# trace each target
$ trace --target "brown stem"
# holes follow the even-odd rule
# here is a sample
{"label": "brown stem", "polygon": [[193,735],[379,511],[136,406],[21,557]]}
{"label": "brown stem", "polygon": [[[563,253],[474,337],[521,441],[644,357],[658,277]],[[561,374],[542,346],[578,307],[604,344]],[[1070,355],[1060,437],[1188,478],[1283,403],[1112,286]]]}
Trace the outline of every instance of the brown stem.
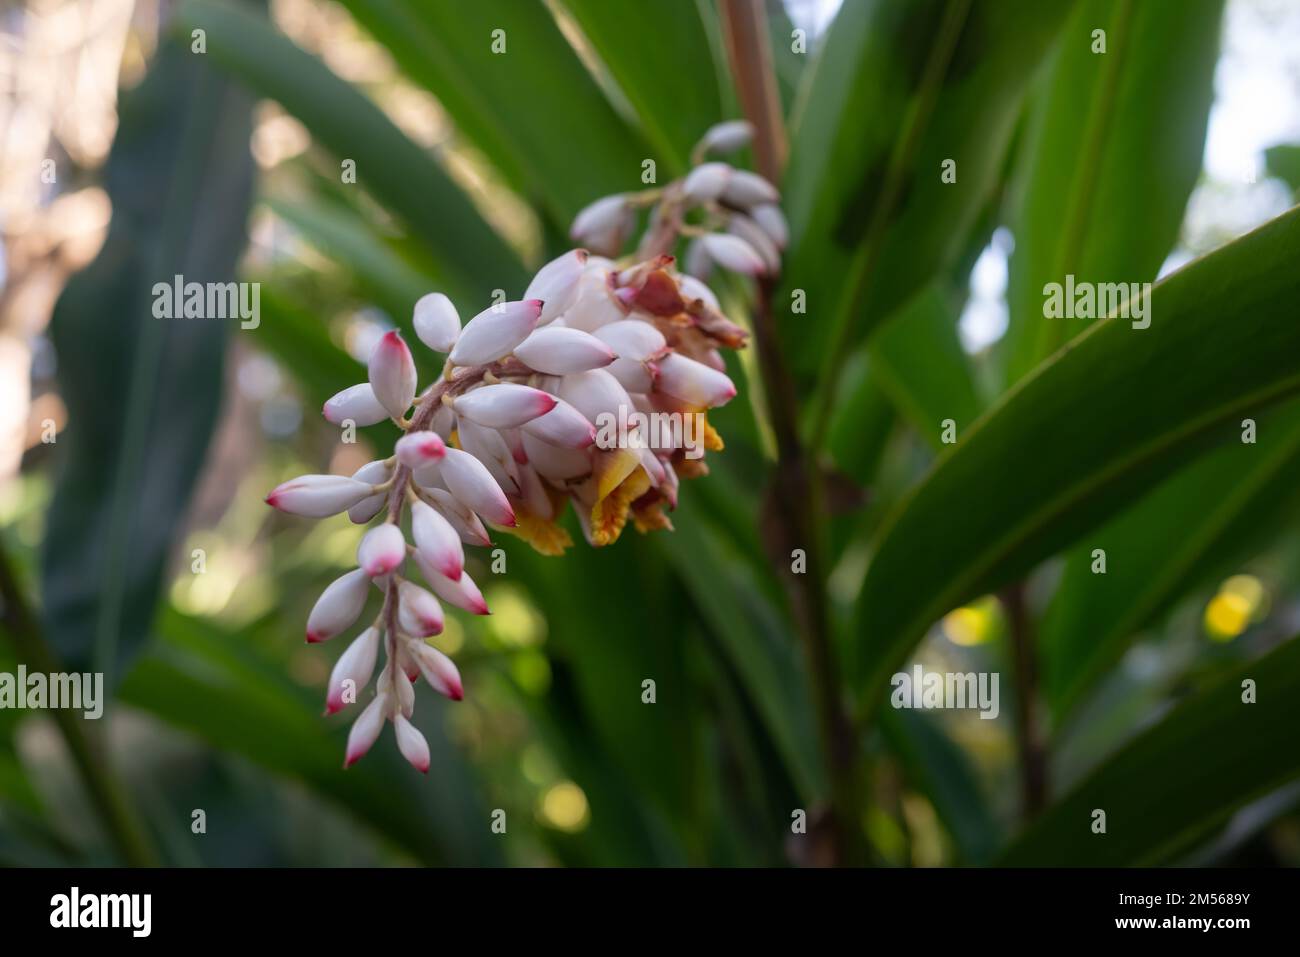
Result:
{"label": "brown stem", "polygon": [[[80,775],[111,839],[124,860],[132,866],[156,866],[158,859],[148,836],[133,812],[124,789],[112,770],[99,742],[93,742],[84,721],[70,709],[52,709],[52,715],[64,738]],[[38,672],[48,674],[61,673],[64,669],[44,638],[39,624],[11,567],[5,550],[0,546],[0,621],[13,642],[18,659]]]}
{"label": "brown stem", "polygon": [[1036,816],[1046,804],[1047,790],[1047,752],[1041,737],[1038,713],[1038,669],[1035,633],[1026,602],[1024,582],[1017,582],[1003,590],[999,596],[1007,616],[1012,653],[1016,703],[1016,730],[1021,772],[1023,816],[1028,820]]}
{"label": "brown stem", "polygon": [[[765,396],[778,449],[773,488],[777,506],[772,512],[784,548],[804,550],[805,573],[795,575],[785,555],[779,556],[778,571],[784,581],[804,647],[823,758],[830,784],[829,825],[836,865],[861,861],[861,831],[857,821],[859,784],[856,741],[842,701],[826,599],[826,569],[821,532],[821,488],[815,462],[800,437],[798,403],[794,382],[780,349],[772,303],[778,277],[760,278],[754,314],[754,338]],[[732,72],[746,116],[755,128],[754,152],[761,174],[778,183],[785,156],[785,133],[776,90],[765,12],[760,0],[724,0],[720,7]]]}

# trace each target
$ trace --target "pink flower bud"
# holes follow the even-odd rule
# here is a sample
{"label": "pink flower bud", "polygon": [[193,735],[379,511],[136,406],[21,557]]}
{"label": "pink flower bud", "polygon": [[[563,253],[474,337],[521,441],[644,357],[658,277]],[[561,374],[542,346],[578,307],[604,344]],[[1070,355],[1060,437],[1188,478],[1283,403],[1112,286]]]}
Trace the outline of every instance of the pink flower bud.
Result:
{"label": "pink flower bud", "polygon": [[728,232],[746,242],[762,259],[765,273],[775,274],[780,272],[781,262],[780,252],[776,245],[761,227],[752,219],[742,214],[733,214],[728,221]]}
{"label": "pink flower bud", "polygon": [[370,580],[363,569],[356,569],[337,579],[328,586],[315,604],[309,616],[306,631],[307,643],[323,642],[350,627],[361,613],[368,595]]}
{"label": "pink flower bud", "polygon": [[347,477],[330,475],[306,475],[280,484],[266,498],[266,503],[284,512],[315,518],[323,518],[348,509],[374,493],[372,485]]}
{"label": "pink flower bud", "polygon": [[544,303],[535,299],[498,304],[490,307],[477,315],[466,324],[448,357],[454,365],[468,366],[490,363],[508,354],[531,333],[538,323]]}
{"label": "pink flower bud", "polygon": [[485,528],[477,515],[445,489],[439,488],[428,488],[427,492],[436,502],[439,510],[456,531],[463,543],[482,546],[490,546],[492,542]]}
{"label": "pink flower bud", "polygon": [[416,371],[410,350],[396,331],[390,331],[383,336],[376,345],[370,358],[368,367],[370,384],[378,400],[393,418],[401,418],[413,402],[416,390]]}
{"label": "pink flower bud", "polygon": [[447,455],[440,468],[441,476],[451,494],[466,507],[481,515],[490,523],[512,528],[515,524],[514,513],[504,493],[484,465],[471,455],[461,450],[448,447]]}
{"label": "pink flower bud", "polygon": [[414,768],[422,773],[427,773],[430,765],[430,755],[427,742],[424,737],[411,723],[405,716],[400,714],[394,717],[395,734],[399,750],[403,756]]}
{"label": "pink flower bud", "polygon": [[670,353],[658,362],[659,375],[656,384],[656,389],[694,406],[714,407],[725,403],[735,396],[736,388],[728,376],[706,365],[676,353]]}
{"label": "pink flower bud", "polygon": [[393,447],[399,462],[413,470],[440,461],[445,455],[446,447],[442,439],[435,432],[422,430],[409,433],[401,437]]}
{"label": "pink flower bud", "polygon": [[342,390],[325,402],[322,411],[324,418],[331,423],[340,425],[349,420],[362,427],[375,424],[389,418],[389,413],[379,401],[369,383],[361,383]]}
{"label": "pink flower bud", "polygon": [[517,427],[549,412],[554,408],[556,401],[555,397],[543,391],[522,385],[510,383],[498,383],[478,387],[456,398],[453,403],[453,409],[459,415],[472,420],[480,425],[495,429]]}
{"label": "pink flower bud", "polygon": [[578,284],[588,259],[588,252],[584,249],[576,249],[563,254],[544,265],[536,274],[524,293],[524,300],[539,300],[544,303],[539,320],[539,326],[552,321],[567,309],[576,295]]}
{"label": "pink flower bud", "polygon": [[420,637],[425,637],[441,633],[444,626],[444,616],[440,605],[435,597],[428,591],[408,581],[402,581],[398,587],[399,603],[398,616],[399,624],[403,632]]}
{"label": "pink flower bud", "polygon": [[687,198],[697,204],[711,201],[720,197],[730,181],[737,172],[728,164],[720,162],[709,162],[694,168],[686,177],[682,185],[682,191]]}
{"label": "pink flower bud", "polygon": [[377,660],[380,635],[378,628],[370,627],[351,642],[335,664],[329,679],[326,705],[328,714],[336,713],[348,704],[356,700],[355,696],[369,682]]}
{"label": "pink flower bud", "polygon": [[779,193],[775,187],[760,175],[746,170],[735,170],[722,192],[722,198],[731,205],[746,207],[763,204],[772,204],[779,201]]}
{"label": "pink flower bud", "polygon": [[717,233],[710,233],[700,237],[700,241],[709,258],[727,270],[749,275],[760,275],[766,271],[762,257],[745,241],[733,235]]}
{"label": "pink flower bud", "polygon": [[596,430],[592,423],[570,404],[561,400],[557,402],[550,412],[523,425],[521,431],[545,442],[568,449],[585,449],[595,441]]}
{"label": "pink flower bud", "polygon": [[561,375],[585,371],[609,365],[616,358],[615,354],[605,342],[585,332],[573,328],[555,327],[538,328],[514,350],[515,356],[537,371],[548,374]]}
{"label": "pink flower bud", "polygon": [[642,361],[662,354],[667,348],[665,337],[656,327],[649,322],[637,319],[626,319],[603,326],[595,333],[596,337],[611,347],[619,357]]}
{"label": "pink flower bud", "polygon": [[437,692],[455,701],[463,700],[463,689],[461,679],[457,668],[450,658],[424,642],[412,642],[409,648],[427,683]]}
{"label": "pink flower bud", "polygon": [[423,553],[417,551],[414,556],[416,564],[422,575],[439,599],[476,615],[486,615],[490,613],[481,592],[467,572],[463,572],[458,580],[453,580],[444,575],[431,565]]}
{"label": "pink flower bud", "polygon": [[685,300],[701,300],[707,305],[716,310],[720,311],[721,307],[717,297],[709,287],[694,275],[681,274],[674,277],[677,282],[680,293]]}
{"label": "pink flower bud", "polygon": [[386,712],[390,706],[387,694],[381,693],[366,707],[354,723],[349,734],[346,751],[345,767],[349,767],[366,754],[377,739],[382,729]]}
{"label": "pink flower bud", "polygon": [[446,518],[431,506],[421,501],[412,504],[412,533],[418,553],[442,575],[457,581],[462,576],[464,559],[460,537]]}
{"label": "pink flower bud", "polygon": [[371,578],[389,573],[400,565],[405,556],[405,542],[400,530],[395,524],[384,523],[369,530],[363,538],[359,546],[357,556],[359,564]]}
{"label": "pink flower bud", "polygon": [[449,353],[459,336],[461,326],[459,316],[454,306],[448,297],[441,293],[434,292],[423,296],[416,302],[413,312],[413,323],[416,334],[422,343],[434,352]]}
{"label": "pink flower bud", "polygon": [[457,430],[459,447],[475,457],[486,466],[496,481],[509,496],[518,492],[516,463],[501,431],[480,425],[468,418],[457,417]]}

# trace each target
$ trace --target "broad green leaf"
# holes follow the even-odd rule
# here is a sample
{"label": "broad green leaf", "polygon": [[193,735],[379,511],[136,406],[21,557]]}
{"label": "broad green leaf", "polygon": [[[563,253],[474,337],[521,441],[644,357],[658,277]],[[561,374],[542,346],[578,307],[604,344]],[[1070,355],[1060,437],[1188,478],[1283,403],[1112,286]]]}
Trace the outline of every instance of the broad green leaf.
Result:
{"label": "broad green leaf", "polygon": [[[997,862],[1007,866],[1149,866],[1171,861],[1225,822],[1234,810],[1300,777],[1300,751],[1294,745],[1294,730],[1300,719],[1300,640],[1291,640],[1262,658],[1238,667],[1176,706],[1164,719],[1129,743],[1024,831]],[[1094,809],[1106,810],[1106,834],[1092,833]],[[1245,680],[1255,682],[1255,701],[1243,702]]]}
{"label": "broad green leaf", "polygon": [[342,769],[349,715],[327,721],[320,716],[320,695],[290,685],[279,664],[260,661],[232,637],[196,620],[172,613],[161,621],[163,642],[137,665],[122,685],[121,700],[195,734],[214,747],[242,756],[284,777],[301,781],[322,797],[339,804],[405,852],[428,864],[479,863],[496,858],[484,811],[475,807],[475,787],[462,758],[451,746],[441,728],[447,708],[434,695],[421,692],[415,720],[429,742],[435,771],[426,777],[414,772],[398,755],[388,731],[361,763]]}
{"label": "broad green leaf", "polygon": [[261,294],[261,321],[251,340],[281,362],[307,392],[312,404],[319,405],[342,388],[366,378],[366,368],[333,343],[321,316],[299,305],[293,297],[276,291],[272,284],[264,283]]}
{"label": "broad green leaf", "polygon": [[164,564],[186,511],[218,412],[226,338],[241,318],[155,318],[155,283],[228,283],[242,249],[253,173],[249,148],[251,100],[202,59],[170,41],[164,42],[143,85],[123,97],[121,121],[104,177],[114,210],[107,240],[97,258],[67,284],[54,310],[52,329],[69,423],[57,446],[63,458],[48,521],[42,565],[43,610],[48,639],[56,653],[76,670],[103,671],[112,683],[123,663],[147,638]]}
{"label": "broad green leaf", "polygon": [[[1235,441],[1183,470],[1123,514],[1091,534],[1070,554],[1041,629],[1045,690],[1059,717],[1063,717],[1106,668],[1116,662],[1135,635],[1189,590],[1207,581],[1210,575],[1231,572],[1233,563],[1248,557],[1263,535],[1277,530],[1277,519],[1295,504],[1300,486],[1300,409],[1291,404],[1279,415],[1260,419],[1255,445]],[[1094,549],[1105,550],[1105,574],[1094,573]]]}
{"label": "broad green leaf", "polygon": [[509,0],[480,0],[470,3],[431,3],[418,0],[346,0],[347,9],[390,51],[404,72],[433,93],[463,133],[484,153],[512,187],[542,207],[556,225],[566,230],[575,213],[597,197],[639,187],[640,162],[648,153],[640,137],[614,109],[564,37],[544,3]]}
{"label": "broad green leaf", "polygon": [[952,419],[959,432],[973,424],[984,406],[977,392],[970,363],[957,334],[957,315],[940,287],[932,283],[883,325],[869,343],[869,372],[900,411],[933,448],[940,449],[944,419]]}
{"label": "broad green leaf", "polygon": [[897,754],[913,784],[928,797],[952,839],[965,864],[986,864],[1001,844],[1001,825],[994,816],[967,754],[948,737],[935,719],[923,713],[889,709],[882,718],[881,728],[892,752]]}
{"label": "broad green leaf", "polygon": [[[1082,327],[1075,320],[1044,320],[1044,286],[1072,274],[1081,283],[1152,281],[1176,241],[1189,195],[1200,172],[1223,7],[1223,0],[1193,0],[1177,4],[1114,0],[1084,0],[1063,31],[1031,113],[1019,171],[1020,193],[1011,226],[1017,242],[1010,263],[1008,298],[1010,325],[1000,348],[1005,355],[1009,382],[1020,378]],[[1105,30],[1105,53],[1094,52],[1094,30]]]}
{"label": "broad green leaf", "polygon": [[[830,27],[793,125],[785,194],[792,239],[778,303],[788,303],[793,289],[806,291],[808,314],[783,321],[784,344],[806,386],[822,369],[821,389],[835,385],[825,371],[959,255],[1000,174],[1006,148],[1020,112],[1025,86],[1072,5],[1024,0],[994,3],[929,0],[911,3],[845,3]],[[956,161],[956,183],[941,181],[947,160]]]}
{"label": "broad green leaf", "polygon": [[1270,174],[1278,177],[1288,184],[1293,191],[1300,192],[1300,145],[1292,144],[1281,144],[1265,149],[1266,167]]}
{"label": "broad green leaf", "polygon": [[392,211],[430,250],[447,273],[436,277],[454,299],[468,303],[486,303],[495,289],[523,288],[527,278],[518,257],[490,227],[462,191],[423,149],[413,142],[363,94],[274,29],[266,19],[227,0],[184,0],[173,19],[177,30],[187,36],[192,29],[206,30],[208,55],[246,84],[253,92],[276,100],[297,118],[336,159],[355,161],[356,182]]}
{"label": "broad green leaf", "polygon": [[1293,259],[1300,244],[1300,209],[1295,209],[1178,271],[1154,287],[1148,302],[1149,329],[1118,319],[1095,324],[1014,389],[964,434],[889,518],[859,596],[852,677],[866,712],[879,704],[887,679],[931,624],[955,606],[1012,580],[1141,496],[1209,444],[1239,441],[1239,419],[1300,390],[1300,325],[1293,320],[1300,283]]}
{"label": "broad green leaf", "polygon": [[605,0],[557,0],[562,11],[571,17],[636,114],[645,135],[656,153],[643,159],[656,159],[660,182],[685,169],[690,150],[710,125],[722,120],[719,82],[710,41],[696,3],[688,1],[655,4],[650,9],[642,5],[610,3]]}

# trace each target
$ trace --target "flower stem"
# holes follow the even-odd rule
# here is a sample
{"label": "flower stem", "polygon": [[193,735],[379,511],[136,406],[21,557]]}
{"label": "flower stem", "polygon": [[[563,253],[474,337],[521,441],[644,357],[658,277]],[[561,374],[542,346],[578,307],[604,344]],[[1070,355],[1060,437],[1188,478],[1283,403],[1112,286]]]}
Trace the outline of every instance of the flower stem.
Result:
{"label": "flower stem", "polygon": [[[133,866],[155,866],[159,861],[150,840],[131,808],[125,789],[114,773],[98,741],[93,741],[83,720],[68,709],[52,709],[52,715],[66,742],[78,771],[109,836],[124,861]],[[5,550],[0,545],[0,622],[13,642],[18,658],[39,673],[54,674],[64,670],[44,638],[39,624],[14,573]]]}

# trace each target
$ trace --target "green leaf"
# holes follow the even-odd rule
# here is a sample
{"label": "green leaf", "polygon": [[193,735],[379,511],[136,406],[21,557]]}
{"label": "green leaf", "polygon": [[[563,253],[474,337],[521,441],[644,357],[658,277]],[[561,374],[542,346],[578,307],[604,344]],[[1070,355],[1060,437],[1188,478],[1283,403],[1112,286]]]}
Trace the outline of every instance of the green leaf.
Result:
{"label": "green leaf", "polygon": [[919,294],[886,323],[871,340],[868,347],[870,359],[869,374],[875,376],[881,388],[932,447],[941,449],[942,420],[952,419],[959,431],[969,427],[983,410],[983,403],[977,392],[971,365],[957,334],[957,314],[938,284],[932,284]]}
{"label": "green leaf", "polygon": [[[1261,537],[1278,528],[1277,518],[1295,503],[1300,485],[1300,407],[1292,403],[1277,415],[1259,420],[1256,444],[1233,442],[1182,471],[1136,505],[1093,533],[1069,557],[1042,626],[1045,690],[1058,716],[1064,716],[1106,667],[1117,661],[1138,631],[1154,621],[1179,597],[1248,556]],[[1093,549],[1105,550],[1106,574],[1093,574]]]}
{"label": "green leaf", "polygon": [[[1018,177],[1021,193],[1011,225],[1017,242],[1010,263],[1008,298],[1010,324],[1000,349],[1006,357],[1010,382],[1020,378],[1081,328],[1066,321],[1043,319],[1044,285],[1073,275],[1078,282],[1139,282],[1153,279],[1178,236],[1187,200],[1200,172],[1218,48],[1223,0],[1195,0],[1175,5],[1124,0],[1086,0],[1067,23],[1031,113]],[[1106,53],[1093,53],[1093,30],[1106,30]]]}
{"label": "green leaf", "polygon": [[662,181],[664,171],[673,174],[685,171],[690,150],[709,127],[722,119],[718,77],[709,38],[696,3],[687,1],[655,4],[652,12],[640,5],[610,3],[605,0],[562,0],[562,9],[570,15],[635,112],[647,138],[657,152],[656,159]]}
{"label": "green leaf", "polygon": [[164,42],[143,85],[123,98],[120,126],[104,177],[114,210],[108,237],[98,258],[68,283],[55,308],[51,326],[70,425],[57,443],[63,459],[49,515],[42,566],[44,616],[50,645],[75,670],[105,671],[111,684],[123,662],[147,637],[165,561],[185,514],[218,412],[226,337],[241,319],[154,318],[154,283],[229,282],[244,243],[252,174],[249,150],[251,100],[207,64],[173,42]]}
{"label": "green leaf", "polygon": [[888,677],[933,622],[957,605],[1006,583],[1131,503],[1209,444],[1239,441],[1238,419],[1300,390],[1300,326],[1293,319],[1300,283],[1293,259],[1300,244],[1300,209],[1293,210],[1175,273],[1154,287],[1148,302],[1150,328],[1137,329],[1120,319],[1095,324],[1006,396],[962,436],[888,520],[858,600],[852,675],[868,712],[880,701]]}
{"label": "green leaf", "polygon": [[1270,147],[1264,151],[1265,155],[1266,167],[1270,174],[1281,179],[1289,185],[1293,191],[1300,192],[1300,145],[1292,144],[1281,144]]}
{"label": "green leaf", "polygon": [[[785,288],[776,301],[786,303],[793,288],[806,290],[810,320],[784,324],[784,343],[806,385],[812,385],[820,367],[823,390],[835,385],[827,372],[876,326],[915,294],[959,254],[999,178],[1004,155],[1021,108],[1024,89],[1069,9],[1069,4],[1018,0],[996,3],[929,0],[911,3],[845,3],[832,25],[793,123],[785,196],[792,240],[785,267]],[[955,184],[940,180],[945,160],[957,160]]]}
{"label": "green leaf", "polygon": [[174,17],[175,29],[186,36],[193,29],[206,30],[208,54],[259,94],[276,100],[289,112],[296,116],[335,158],[355,161],[357,183],[401,218],[432,252],[447,274],[436,277],[449,295],[468,304],[488,302],[494,289],[522,289],[528,281],[519,258],[487,224],[472,203],[430,156],[396,127],[381,110],[354,87],[275,30],[266,19],[225,0],[184,0]]}
{"label": "green leaf", "polygon": [[[564,37],[543,3],[490,0],[459,4],[416,2],[409,0],[346,0],[345,6],[392,54],[405,73],[433,93],[458,127],[484,153],[514,189],[536,201],[563,231],[577,212],[596,197],[639,187],[640,162],[649,153],[642,139],[614,109]],[[502,30],[503,53],[493,52],[495,30]]]}
{"label": "green leaf", "polygon": [[[1300,776],[1300,751],[1294,747],[1294,729],[1300,720],[1300,640],[1291,640],[1262,658],[1239,667],[1179,704],[1158,724],[1130,742],[1022,833],[997,863],[1007,866],[1150,866],[1170,861],[1224,823],[1233,811]],[[1098,807],[1106,811],[1106,833],[1092,833],[1093,812]],[[1257,701],[1243,703],[1243,682],[1248,678],[1257,684]]]}

